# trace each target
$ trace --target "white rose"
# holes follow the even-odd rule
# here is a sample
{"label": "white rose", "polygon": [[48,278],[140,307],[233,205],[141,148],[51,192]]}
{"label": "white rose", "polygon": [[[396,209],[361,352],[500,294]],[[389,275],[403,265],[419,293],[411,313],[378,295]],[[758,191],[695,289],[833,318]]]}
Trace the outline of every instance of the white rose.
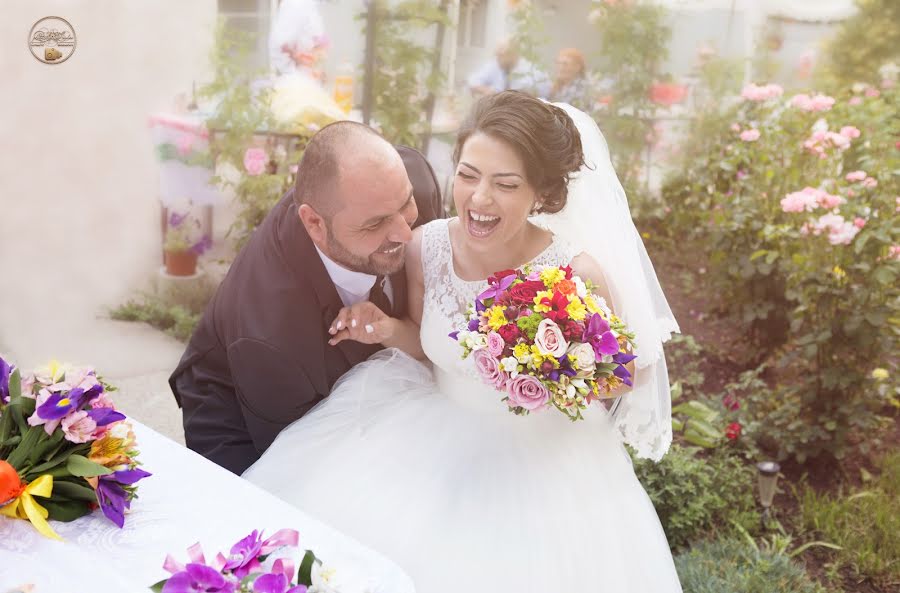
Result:
{"label": "white rose", "polygon": [[595,362],[596,356],[592,346],[586,343],[573,343],[569,348],[567,354],[572,364],[576,371],[593,371],[596,367]]}
{"label": "white rose", "polygon": [[562,331],[556,323],[549,319],[543,319],[536,330],[535,343],[542,355],[551,355],[558,358],[565,354],[569,344],[564,337]]}
{"label": "white rose", "polygon": [[314,563],[311,573],[311,586],[307,593],[341,593],[340,584],[337,577],[335,569],[327,567],[321,564]]}

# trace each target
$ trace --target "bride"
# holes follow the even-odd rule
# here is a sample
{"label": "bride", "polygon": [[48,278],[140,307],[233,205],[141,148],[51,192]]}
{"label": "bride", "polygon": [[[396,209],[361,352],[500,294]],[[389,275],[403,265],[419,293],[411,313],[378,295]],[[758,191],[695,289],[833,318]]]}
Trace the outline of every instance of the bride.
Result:
{"label": "bride", "polygon": [[[332,343],[345,339],[382,344],[387,348],[346,374],[317,408],[284,430],[260,460],[244,474],[247,479],[392,558],[409,573],[422,593],[468,590],[489,592],[664,593],[681,591],[667,542],[652,504],[636,478],[622,441],[632,445],[638,455],[659,460],[671,442],[669,386],[661,343],[678,329],[632,221],[603,137],[590,117],[567,105],[551,105],[511,90],[480,100],[461,129],[454,154],[456,168],[453,196],[458,218],[434,221],[417,230],[407,254],[411,319],[391,319],[369,302],[343,310],[332,326]],[[571,265],[576,275],[593,280],[597,291],[638,336],[633,388],[625,387],[614,413],[596,403],[578,423],[550,411],[521,417],[508,412],[500,394],[480,381],[471,360],[461,360],[461,348],[447,334],[465,325],[464,313],[494,272],[530,263],[540,266]]]}

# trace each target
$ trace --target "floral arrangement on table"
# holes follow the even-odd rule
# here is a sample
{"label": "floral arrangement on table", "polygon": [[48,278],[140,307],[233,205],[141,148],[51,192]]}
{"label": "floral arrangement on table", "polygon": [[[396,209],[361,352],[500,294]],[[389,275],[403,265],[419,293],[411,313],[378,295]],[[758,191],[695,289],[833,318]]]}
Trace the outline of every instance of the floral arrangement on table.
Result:
{"label": "floral arrangement on table", "polygon": [[195,544],[188,549],[189,562],[185,564],[168,555],[163,566],[171,575],[150,588],[158,593],[192,593],[196,591],[214,591],[218,593],[339,593],[338,580],[334,570],[324,566],[312,551],[306,550],[297,569],[294,564],[298,549],[299,534],[296,530],[282,529],[266,539],[261,531],[255,530],[232,546],[227,556],[220,553],[208,562],[199,543]]}
{"label": "floral arrangement on table", "polygon": [[449,334],[463,349],[462,358],[473,357],[477,370],[483,381],[505,394],[502,399],[514,414],[523,415],[552,406],[573,420],[583,419],[582,413],[593,402],[609,396],[623,384],[631,386],[631,374],[625,366],[634,360],[634,335],[620,318],[613,314],[603,298],[592,293],[593,285],[574,275],[570,267],[546,267],[538,270],[527,266],[522,270],[505,270],[490,276],[488,289],[479,294],[469,311],[467,328]]}
{"label": "floral arrangement on table", "polygon": [[212,247],[212,241],[208,234],[201,234],[201,222],[189,212],[182,214],[174,211],[169,214],[164,242],[167,272],[172,275],[183,276],[192,275],[196,270],[197,258]]}
{"label": "floral arrangement on table", "polygon": [[124,526],[125,514],[136,495],[136,482],[152,474],[140,468],[134,433],[124,414],[116,410],[107,393],[115,389],[101,381],[93,369],[72,367],[55,362],[23,378],[19,370],[0,357],[0,514],[29,521],[45,536],[61,540],[46,520],[72,521],[99,507],[105,516],[120,528]]}

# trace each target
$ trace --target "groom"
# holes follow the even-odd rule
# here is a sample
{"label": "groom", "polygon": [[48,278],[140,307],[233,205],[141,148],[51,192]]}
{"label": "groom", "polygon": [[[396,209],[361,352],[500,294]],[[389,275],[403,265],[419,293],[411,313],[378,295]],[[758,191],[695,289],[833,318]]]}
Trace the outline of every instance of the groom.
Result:
{"label": "groom", "polygon": [[330,347],[328,329],[341,308],[368,299],[396,317],[406,313],[406,282],[403,270],[406,245],[411,239],[411,227],[443,216],[439,187],[431,167],[419,152],[405,147],[394,147],[366,125],[339,121],[320,130],[306,146],[293,187],[270,212],[238,255],[209,305],[169,383],[181,408],[187,446],[238,475],[259,458],[283,428],[301,417],[326,396],[337,379],[379,348],[348,340]]}

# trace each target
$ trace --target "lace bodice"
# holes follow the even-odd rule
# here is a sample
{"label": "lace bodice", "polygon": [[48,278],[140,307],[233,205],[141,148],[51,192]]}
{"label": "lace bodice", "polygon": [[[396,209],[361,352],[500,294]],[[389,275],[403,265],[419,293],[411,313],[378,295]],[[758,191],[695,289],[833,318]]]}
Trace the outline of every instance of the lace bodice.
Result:
{"label": "lace bodice", "polygon": [[[460,359],[461,349],[448,333],[463,328],[466,324],[465,312],[474,302],[477,295],[487,288],[487,281],[465,281],[458,277],[453,266],[453,255],[449,233],[449,220],[440,219],[423,226],[422,257],[425,294],[423,316],[420,335],[424,351],[437,369],[453,374],[461,373],[472,378],[477,378],[472,361]],[[572,245],[554,235],[552,243],[530,263],[539,266],[567,266],[580,251]]]}

